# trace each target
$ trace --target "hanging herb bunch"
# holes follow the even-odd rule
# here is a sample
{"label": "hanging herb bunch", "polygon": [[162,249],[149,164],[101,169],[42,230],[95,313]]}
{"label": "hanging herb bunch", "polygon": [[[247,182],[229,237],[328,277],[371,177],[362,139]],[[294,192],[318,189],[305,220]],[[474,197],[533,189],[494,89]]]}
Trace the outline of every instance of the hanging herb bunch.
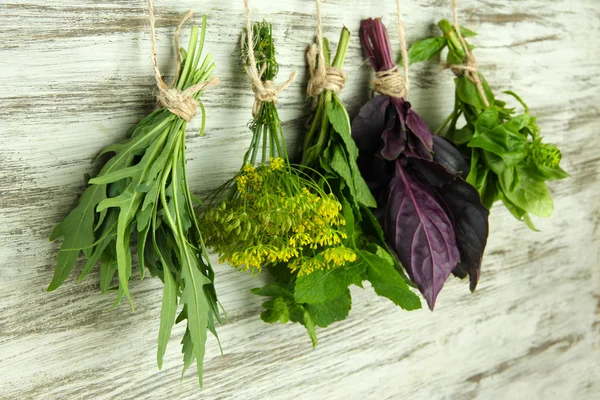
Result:
{"label": "hanging herb bunch", "polygon": [[[218,79],[211,77],[215,66],[209,53],[200,64],[206,31],[206,17],[202,18],[202,27],[192,26],[188,50],[181,49],[182,56],[173,88],[167,89],[158,71],[156,60],[153,8],[149,1],[151,28],[153,39],[153,59],[160,91],[159,100],[163,107],[146,117],[133,128],[123,142],[108,146],[99,155],[108,158],[98,175],[90,180],[76,207],[53,230],[50,240],[63,239],[54,275],[48,291],[56,290],[71,273],[81,251],[87,260],[78,280],[83,280],[96,264],[100,261],[100,290],[104,293],[116,291],[115,308],[125,296],[134,308],[128,285],[133,274],[130,241],[136,237],[140,279],[144,278],[145,268],[164,282],[157,360],[160,369],[173,325],[187,319],[187,328],[182,341],[184,360],[184,371],[196,360],[200,385],[202,385],[203,361],[208,328],[216,337],[215,320],[219,320],[213,273],[194,209],[194,197],[190,191],[186,173],[185,136],[186,124],[195,114],[202,90],[218,83]],[[119,284],[111,286],[116,274]],[[184,305],[177,317],[178,304]],[[180,26],[191,16],[189,11]]]}
{"label": "hanging herb bunch", "polygon": [[[469,160],[470,170],[466,180],[478,190],[485,206],[489,208],[500,199],[514,217],[525,222],[531,229],[535,230],[529,214],[541,217],[549,217],[553,211],[553,201],[546,182],[570,177],[559,165],[562,157],[560,150],[552,144],[544,143],[535,117],[530,114],[528,106],[515,92],[507,91],[503,93],[512,97],[524,107],[524,113],[517,114],[516,109],[494,95],[482,74],[477,71],[477,65],[471,51],[473,47],[464,39],[477,35],[473,31],[441,19],[438,25],[444,35],[417,42],[411,48],[411,62],[425,61],[438,55],[444,48],[448,48],[447,63],[456,75],[455,81],[456,87],[454,109],[440,130],[444,136],[453,142]],[[460,126],[461,116],[466,124]],[[456,22],[456,7],[454,10]]]}
{"label": "hanging herb bunch", "polygon": [[[200,222],[206,234],[206,243],[218,253],[221,261],[239,269],[256,274],[266,267],[273,275],[289,283],[299,277],[319,275],[331,267],[356,259],[356,254],[342,243],[347,236],[343,228],[345,220],[341,212],[342,206],[328,187],[321,186],[305,171],[290,163],[276,106],[277,94],[291,82],[295,74],[281,87],[275,88],[272,81],[278,73],[271,23],[260,22],[247,29],[242,42],[242,53],[246,71],[253,82],[255,101],[252,120],[249,125],[253,135],[250,147],[244,158],[242,168],[234,178],[215,191],[200,214]],[[305,325],[316,344],[315,327],[316,323],[301,301],[296,303],[293,291],[278,283],[252,291],[259,295],[282,294],[274,300],[265,304],[266,311],[261,316],[266,322],[290,320]]]}
{"label": "hanging herb bunch", "polygon": [[[460,152],[443,138],[432,134],[424,122],[405,98],[408,88],[408,62],[404,63],[404,75],[400,73],[393,61],[388,35],[381,19],[364,19],[361,24],[360,38],[363,49],[377,76],[373,89],[381,94],[374,97],[362,108],[352,124],[352,135],[360,151],[359,166],[377,201],[377,215],[384,229],[386,240],[425,298],[430,308],[434,308],[436,298],[451,272],[461,277],[470,276],[471,290],[475,289],[479,276],[480,265],[488,234],[488,211],[481,203],[476,189],[464,180],[469,172],[469,166]],[[400,25],[401,41],[403,43],[403,29]]]}
{"label": "hanging herb bunch", "polygon": [[306,273],[281,273],[277,265],[269,268],[276,282],[265,287],[253,290],[255,294],[270,297],[263,305],[265,310],[260,317],[267,322],[278,322],[285,323],[289,320],[304,323],[315,346],[317,342],[315,326],[323,328],[348,316],[351,306],[350,284],[362,287],[362,281],[369,281],[377,294],[387,297],[402,308],[409,310],[420,308],[420,299],[410,289],[408,280],[386,246],[382,231],[370,210],[376,203],[361,175],[356,162],[358,151],[352,139],[348,115],[337,94],[344,84],[345,76],[342,69],[349,42],[350,33],[345,27],[341,33],[335,57],[330,54],[328,40],[318,37],[320,54],[313,45],[307,54],[311,78],[307,89],[316,104],[304,142],[300,166],[303,173],[315,180],[326,194],[336,201],[343,215],[339,225],[341,243],[336,247],[320,244],[311,246],[307,261],[319,266]]}

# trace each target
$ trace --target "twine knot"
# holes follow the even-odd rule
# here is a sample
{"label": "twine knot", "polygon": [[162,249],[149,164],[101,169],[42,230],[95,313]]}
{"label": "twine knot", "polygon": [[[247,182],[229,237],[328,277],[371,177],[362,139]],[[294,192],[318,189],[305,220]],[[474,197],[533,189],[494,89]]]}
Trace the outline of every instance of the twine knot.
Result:
{"label": "twine knot", "polygon": [[175,30],[175,49],[177,56],[177,64],[173,87],[169,88],[162,78],[157,61],[156,46],[155,15],[152,0],[148,0],[149,17],[151,32],[153,68],[158,90],[157,99],[159,106],[167,109],[174,114],[189,122],[195,117],[198,103],[193,96],[204,90],[218,85],[219,79],[215,77],[192,86],[182,91],[174,87],[177,80],[181,65],[181,58],[179,50],[179,33],[184,23],[194,15],[191,11],[187,11]]}
{"label": "twine knot", "polygon": [[376,92],[393,97],[399,98],[407,96],[408,90],[403,74],[400,71],[397,66],[395,66],[388,70],[376,72],[376,78],[373,82],[373,90]]}
{"label": "twine knot", "polygon": [[252,84],[252,90],[254,94],[254,102],[252,112],[253,117],[257,117],[263,103],[270,102],[277,104],[279,94],[289,86],[295,79],[297,74],[294,70],[290,75],[287,81],[277,88],[272,80],[262,80],[262,77],[266,70],[267,65],[263,64],[259,72],[254,52],[253,31],[250,15],[248,0],[244,0],[244,7],[246,19],[246,33],[242,35],[241,42],[242,50],[246,42],[248,49],[248,57],[249,65],[243,67]]}
{"label": "twine knot", "polygon": [[458,0],[452,0],[453,27],[466,55],[465,61],[463,65],[445,65],[445,68],[450,68],[456,76],[466,76],[468,80],[475,84],[485,107],[489,107],[490,105],[485,92],[482,81],[479,76],[477,62],[466,42],[461,32],[460,26],[458,22],[458,6],[457,4]]}
{"label": "twine knot", "polygon": [[318,97],[324,90],[329,90],[337,94],[339,94],[346,84],[347,76],[345,72],[337,67],[325,66],[324,61],[320,58],[317,66],[317,51],[315,46],[310,46],[307,52],[307,60],[309,68],[310,78],[307,87],[307,94],[311,97]]}

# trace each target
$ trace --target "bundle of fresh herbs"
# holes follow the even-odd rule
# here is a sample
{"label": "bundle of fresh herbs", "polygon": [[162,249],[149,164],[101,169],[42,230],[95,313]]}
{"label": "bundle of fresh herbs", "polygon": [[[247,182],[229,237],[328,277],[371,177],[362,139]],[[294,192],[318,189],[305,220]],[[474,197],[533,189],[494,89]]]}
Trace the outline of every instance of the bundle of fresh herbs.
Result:
{"label": "bundle of fresh herbs", "polygon": [[[442,19],[438,24],[444,36],[431,38],[415,43],[409,52],[411,62],[425,61],[438,55],[444,48],[448,48],[447,63],[457,75],[455,79],[456,88],[454,109],[439,131],[456,145],[470,162],[470,171],[466,180],[478,190],[485,206],[489,209],[495,201],[501,200],[514,217],[525,222],[531,229],[535,230],[529,214],[541,217],[549,217],[553,211],[553,201],[545,181],[564,179],[569,176],[559,165],[562,157],[560,150],[552,144],[544,143],[535,117],[530,114],[528,106],[514,91],[504,91],[524,107],[524,113],[519,114],[505,102],[496,98],[484,78],[477,70],[471,51],[474,47],[466,42],[464,38],[475,36],[475,32]],[[461,116],[465,121],[464,127],[458,127]]]}
{"label": "bundle of fresh herbs", "polygon": [[[271,25],[265,21],[246,29],[241,48],[246,70],[252,81],[256,100],[250,127],[253,135],[250,147],[244,158],[242,168],[236,176],[215,191],[200,214],[201,225],[206,233],[206,243],[220,255],[220,260],[240,269],[256,273],[266,267],[277,282],[252,292],[259,295],[274,297],[263,305],[266,310],[261,316],[266,322],[291,321],[303,324],[316,345],[315,325],[323,325],[324,315],[311,312],[305,301],[317,289],[301,284],[305,280],[316,280],[329,273],[330,269],[356,259],[357,255],[342,242],[348,237],[343,227],[346,222],[341,212],[342,206],[328,187],[317,184],[309,172],[301,170],[289,161],[281,124],[275,102],[277,93],[281,88],[275,90],[272,80],[276,77],[278,69]],[[321,295],[337,297],[342,294],[338,289]]]}
{"label": "bundle of fresh herbs", "polygon": [[[133,304],[128,287],[132,274],[132,254],[129,243],[136,237],[140,279],[144,277],[146,267],[152,276],[158,276],[164,284],[158,345],[157,361],[160,369],[174,323],[187,320],[187,328],[181,343],[184,357],[184,372],[196,360],[200,385],[202,385],[203,362],[208,328],[216,337],[215,320],[219,320],[213,272],[194,210],[195,197],[190,191],[186,174],[185,135],[187,120],[164,107],[145,118],[134,127],[123,142],[108,146],[99,155],[106,160],[98,175],[90,180],[76,207],[54,228],[50,240],[63,239],[53,279],[48,290],[53,291],[62,284],[72,271],[81,251],[87,260],[78,280],[84,279],[96,264],[100,261],[100,290],[105,293],[114,289],[117,293],[114,308],[118,305],[124,296]],[[174,86],[169,93],[191,103],[194,114],[196,102],[200,102],[201,89],[215,83],[216,78],[210,78],[215,67],[209,53],[200,64],[206,31],[206,19],[204,16],[201,28],[192,27],[188,50],[180,49],[183,56]],[[150,3],[152,33],[154,38],[154,19]],[[116,273],[118,280],[116,288],[111,286]],[[184,306],[177,316],[178,303]],[[166,86],[158,74],[159,84]],[[153,45],[154,62],[156,53]]]}
{"label": "bundle of fresh herbs", "polygon": [[[350,32],[343,28],[336,53],[332,62],[327,40],[322,40],[321,57],[317,57],[313,46],[308,54],[312,77],[308,87],[317,92],[316,107],[303,147],[301,166],[302,171],[316,181],[325,193],[340,202],[343,217],[340,221],[341,241],[339,248],[320,245],[312,247],[311,257],[317,263],[324,266],[308,274],[283,274],[270,267],[275,283],[253,291],[257,294],[271,297],[264,305],[266,310],[261,317],[267,322],[278,322],[297,321],[301,315],[315,346],[317,342],[315,326],[326,327],[332,323],[346,318],[351,308],[351,297],[349,286],[354,284],[362,288],[362,281],[369,280],[377,294],[387,297],[403,308],[409,310],[420,308],[420,300],[410,289],[401,269],[387,248],[382,232],[368,207],[374,207],[376,203],[360,174],[356,162],[358,151],[351,137],[350,126],[348,115],[334,88],[340,84],[341,71],[349,43]],[[326,70],[318,79],[317,68]],[[333,75],[333,83],[326,80],[328,75]]]}
{"label": "bundle of fresh herbs", "polygon": [[[352,135],[360,151],[359,167],[377,201],[377,216],[384,229],[386,240],[433,310],[437,295],[451,272],[463,277],[469,274],[471,278],[471,290],[475,288],[479,275],[479,269],[488,234],[488,211],[481,203],[476,189],[463,180],[469,174],[469,166],[456,148],[444,139],[431,133],[424,122],[405,98],[387,95],[377,95],[362,108],[352,124]],[[363,49],[378,77],[387,77],[399,73],[394,64],[387,33],[381,19],[364,19],[361,24],[360,38]],[[394,90],[382,88],[381,93],[407,93],[402,88]],[[390,79],[391,83],[402,83],[401,79]]]}

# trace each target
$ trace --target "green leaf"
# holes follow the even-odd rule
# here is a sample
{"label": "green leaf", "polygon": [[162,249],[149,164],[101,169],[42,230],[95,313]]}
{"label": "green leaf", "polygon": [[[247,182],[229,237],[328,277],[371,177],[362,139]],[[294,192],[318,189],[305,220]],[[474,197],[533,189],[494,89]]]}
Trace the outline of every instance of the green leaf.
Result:
{"label": "green leaf", "polygon": [[288,322],[290,318],[290,313],[286,301],[283,297],[276,297],[263,303],[263,308],[265,308],[265,311],[261,313],[261,318],[264,322],[269,323],[273,323],[280,322],[284,324]]}
{"label": "green leaf", "polygon": [[466,124],[466,126],[460,129],[456,129],[453,133],[451,139],[454,144],[458,146],[459,145],[465,144],[469,142],[472,138],[474,134],[474,133],[470,126]]}
{"label": "green leaf", "polygon": [[495,154],[501,157],[508,167],[513,167],[520,163],[527,155],[528,142],[526,137],[519,132],[523,127],[527,125],[529,118],[527,114],[523,114],[508,121],[492,129],[475,136],[468,144],[469,147],[475,147],[483,149]]}
{"label": "green leaf", "polygon": [[196,358],[195,346],[193,344],[190,331],[188,326],[181,343],[182,345],[183,361],[184,365],[183,366],[181,377],[182,378],[186,371],[191,365]]}
{"label": "green leaf", "polygon": [[463,26],[460,26],[461,35],[466,39],[467,38],[477,36],[477,33]]}
{"label": "green leaf", "polygon": [[327,114],[333,128],[341,140],[344,149],[334,145],[332,157],[330,166],[343,178],[350,189],[354,202],[370,207],[376,207],[377,204],[361,174],[356,161],[358,158],[358,149],[351,135],[351,127],[349,117],[346,110],[337,96],[333,93],[332,101],[328,103]]}
{"label": "green leaf", "polygon": [[186,245],[182,250],[185,254],[182,260],[182,265],[183,291],[181,296],[181,300],[185,305],[187,309],[188,325],[190,332],[197,364],[199,383],[202,388],[202,382],[203,364],[207,334],[209,304],[204,291],[204,285],[208,285],[212,283],[208,278],[201,274],[194,257],[193,251]]}
{"label": "green leaf", "polygon": [[307,275],[299,276],[296,281],[294,293],[294,298],[297,303],[301,303],[316,304],[328,302],[343,294],[349,285],[358,282],[360,285],[361,275],[366,271],[366,266],[364,263],[356,262],[347,266],[343,266],[327,270],[317,270]]}
{"label": "green leaf", "polygon": [[404,279],[395,268],[395,264],[393,258],[387,251],[376,245],[376,254],[363,250],[359,251],[359,256],[367,263],[367,275],[376,293],[380,296],[386,297],[397,305],[406,310],[413,310],[421,308],[421,303],[419,298],[416,294],[412,292]]}
{"label": "green leaf", "polygon": [[111,282],[114,278],[117,267],[116,258],[114,255],[114,242],[110,248],[110,246],[103,252],[100,264],[100,289],[103,294],[107,293],[110,287]]}
{"label": "green leaf", "polygon": [[[434,57],[440,54],[440,53],[447,44],[447,39],[444,37],[434,37],[419,41],[413,44],[408,51],[408,56],[411,64],[415,63],[429,60]],[[399,58],[399,64],[401,61],[401,54]]]}
{"label": "green leaf", "polygon": [[477,136],[483,133],[491,130],[498,126],[499,122],[499,115],[497,110],[493,107],[489,107],[484,110],[479,116],[475,124],[475,135]]}
{"label": "green leaf", "polygon": [[[475,83],[471,82],[465,75],[455,78],[456,85],[457,87],[456,92],[459,98],[462,102],[483,110],[487,108],[483,101]],[[495,102],[494,96],[486,82],[481,74],[479,74],[488,102],[493,105]]]}
{"label": "green leaf", "polygon": [[317,340],[316,329],[315,324],[309,312],[302,305],[294,304],[290,309],[290,320],[301,324],[305,327],[310,338],[312,342],[313,348],[317,346]]}
{"label": "green leaf", "polygon": [[171,335],[172,328],[175,322],[177,307],[177,284],[168,269],[164,269],[163,273],[164,279],[161,314],[160,315],[160,325],[158,339],[157,361],[159,369],[162,369],[163,359],[169,339]]}
{"label": "green leaf", "polygon": [[549,217],[553,211],[553,201],[549,191],[544,181],[536,178],[526,167],[518,167],[516,168],[507,168],[499,177],[500,186],[505,197],[515,205],[523,210],[539,217]]}
{"label": "green leaf", "polygon": [[90,248],[94,242],[94,210],[98,204],[106,198],[106,187],[102,186],[92,185],[87,188],[82,195],[77,207],[70,212],[65,219],[54,228],[50,237],[51,241],[64,237],[57,259],[57,263],[52,280],[46,291],[52,291],[59,287],[70,274],[74,267],[76,261],[81,250],[85,248]]}
{"label": "green leaf", "polygon": [[294,297],[293,293],[283,285],[276,283],[259,288],[255,288],[251,289],[251,292],[256,295],[263,296],[270,296],[275,297],[279,296],[288,299],[293,299]]}
{"label": "green leaf", "polygon": [[332,323],[343,320],[348,316],[351,308],[351,297],[350,292],[348,289],[340,296],[328,302],[319,304],[308,304],[306,308],[312,317],[312,319],[317,326],[325,328]]}

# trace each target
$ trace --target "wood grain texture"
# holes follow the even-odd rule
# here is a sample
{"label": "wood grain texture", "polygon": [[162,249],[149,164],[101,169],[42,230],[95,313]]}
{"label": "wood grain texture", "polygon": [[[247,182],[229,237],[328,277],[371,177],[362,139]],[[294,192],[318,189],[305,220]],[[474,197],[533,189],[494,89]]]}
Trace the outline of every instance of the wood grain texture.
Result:
{"label": "wood grain texture", "polygon": [[[161,372],[155,366],[161,290],[158,279],[131,282],[136,313],[124,306],[107,313],[113,298],[99,295],[96,272],[79,284],[73,276],[53,294],[43,291],[50,281],[59,244],[46,240],[53,226],[70,211],[83,189],[83,173],[98,171],[91,161],[104,146],[117,140],[153,107],[153,83],[145,0],[0,0],[0,399],[164,399],[585,399],[600,398],[600,228],[598,126],[600,119],[600,3],[596,0],[461,0],[462,22],[478,32],[476,57],[494,91],[513,89],[525,97],[548,139],[564,150],[564,165],[573,178],[549,185],[557,205],[552,219],[536,221],[542,233],[531,232],[499,206],[492,209],[491,232],[479,289],[470,296],[467,283],[452,278],[439,296],[436,311],[403,312],[368,289],[353,289],[353,310],[347,320],[319,331],[320,343],[314,351],[302,327],[291,325],[268,325],[259,320],[261,299],[248,292],[267,278],[254,278],[216,263],[217,289],[231,321],[218,329],[226,353],[222,357],[214,340],[208,340],[204,391],[199,391],[193,370],[180,382],[182,326],[176,326]],[[157,0],[160,68],[168,74],[174,69],[173,27],[188,7],[208,16],[208,50],[214,54],[222,84],[204,95],[208,116],[207,137],[197,137],[198,120],[189,125],[188,165],[192,188],[202,195],[235,173],[251,137],[247,127],[253,96],[239,64],[237,44],[243,23],[241,1]],[[308,111],[304,97],[306,78],[304,50],[314,37],[314,3],[303,0],[252,0],[254,19],[267,18],[275,24],[282,80],[295,68],[300,76],[280,98],[280,111],[292,147],[301,135]],[[335,43],[343,23],[355,33],[345,66],[350,80],[342,96],[352,115],[366,99],[371,74],[360,52],[356,33],[362,17],[383,16],[393,34],[394,1],[327,0],[324,5],[324,33]],[[438,126],[452,107],[453,85],[451,77],[433,62],[412,67],[410,101],[432,127]],[[408,42],[433,34],[437,20],[450,15],[448,0],[403,1]]]}

